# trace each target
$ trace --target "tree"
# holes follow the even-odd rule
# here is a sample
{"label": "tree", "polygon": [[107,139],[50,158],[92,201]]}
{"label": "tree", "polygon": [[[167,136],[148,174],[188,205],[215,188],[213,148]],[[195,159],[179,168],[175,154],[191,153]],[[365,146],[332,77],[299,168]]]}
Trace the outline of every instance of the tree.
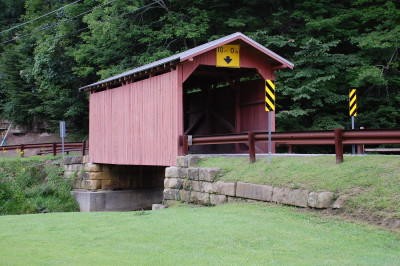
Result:
{"label": "tree", "polygon": [[[400,111],[399,45],[400,35],[400,2],[393,0],[322,1],[234,0],[223,1],[205,0],[189,2],[182,0],[121,0],[117,1],[97,0],[86,0],[73,3],[64,1],[22,0],[15,1],[3,0],[0,4],[0,29],[7,29],[20,23],[28,22],[22,26],[0,35],[1,41],[5,42],[0,48],[0,114],[26,126],[41,121],[54,130],[58,120],[66,120],[72,127],[85,132],[87,123],[87,103],[84,94],[79,94],[76,88],[187,49],[225,35],[240,31],[295,63],[295,69],[278,72],[278,102],[277,124],[279,130],[331,129],[338,126],[349,127],[347,96],[349,88],[357,88],[359,93],[359,109],[358,124],[367,127],[400,127]],[[48,12],[59,8],[69,3],[70,5],[40,19],[35,19]]]}

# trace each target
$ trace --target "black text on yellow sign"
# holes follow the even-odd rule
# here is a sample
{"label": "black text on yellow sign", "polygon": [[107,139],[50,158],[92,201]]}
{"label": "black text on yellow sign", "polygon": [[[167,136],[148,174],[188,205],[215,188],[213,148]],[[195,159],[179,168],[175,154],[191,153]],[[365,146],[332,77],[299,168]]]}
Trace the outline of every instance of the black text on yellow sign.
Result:
{"label": "black text on yellow sign", "polygon": [[240,66],[240,45],[224,45],[217,48],[216,49],[216,66],[219,67],[226,67],[239,68]]}
{"label": "black text on yellow sign", "polygon": [[349,115],[354,117],[357,116],[357,107],[358,109],[357,102],[357,93],[356,89],[350,89],[349,94]]}
{"label": "black text on yellow sign", "polygon": [[266,112],[275,111],[275,85],[272,80],[266,80],[265,83],[265,110]]}

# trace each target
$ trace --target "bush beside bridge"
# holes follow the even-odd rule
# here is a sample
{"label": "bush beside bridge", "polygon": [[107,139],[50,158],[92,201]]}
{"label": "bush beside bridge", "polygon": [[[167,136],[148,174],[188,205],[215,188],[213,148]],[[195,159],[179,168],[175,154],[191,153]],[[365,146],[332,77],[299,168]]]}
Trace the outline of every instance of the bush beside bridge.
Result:
{"label": "bush beside bridge", "polygon": [[70,193],[71,187],[71,181],[62,177],[62,169],[59,165],[56,160],[50,160],[49,157],[31,157],[29,158],[0,158],[0,215],[11,214],[18,214],[69,211],[74,211],[78,210],[77,205]]}

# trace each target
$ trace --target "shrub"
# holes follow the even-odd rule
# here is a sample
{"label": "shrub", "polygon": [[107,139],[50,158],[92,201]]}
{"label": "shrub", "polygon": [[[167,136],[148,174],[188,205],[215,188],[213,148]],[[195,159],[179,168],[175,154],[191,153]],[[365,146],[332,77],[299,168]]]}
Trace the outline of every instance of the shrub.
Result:
{"label": "shrub", "polygon": [[63,178],[62,169],[56,160],[48,160],[48,158],[16,158],[14,159],[0,159],[0,214],[18,214],[47,212],[76,211],[78,207],[76,202],[70,194],[71,188],[71,180]]}

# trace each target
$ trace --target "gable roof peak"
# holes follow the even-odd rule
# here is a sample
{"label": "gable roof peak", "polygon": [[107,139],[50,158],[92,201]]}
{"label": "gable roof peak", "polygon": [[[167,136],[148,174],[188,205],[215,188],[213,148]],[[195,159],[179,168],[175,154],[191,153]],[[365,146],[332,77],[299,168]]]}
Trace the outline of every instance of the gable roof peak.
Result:
{"label": "gable roof peak", "polygon": [[293,70],[294,64],[245,35],[240,32],[236,32],[231,34],[209,42],[187,50],[177,54],[153,62],[133,69],[97,82],[85,86],[80,88],[79,90],[91,90],[92,88],[96,88],[107,83],[112,83],[117,81],[123,78],[140,72],[147,71],[153,68],[167,64],[170,64],[178,62],[183,62],[192,58],[196,56],[207,52],[218,47],[232,42],[238,40],[240,40],[257,50],[271,58],[280,64],[281,68],[289,68]]}

